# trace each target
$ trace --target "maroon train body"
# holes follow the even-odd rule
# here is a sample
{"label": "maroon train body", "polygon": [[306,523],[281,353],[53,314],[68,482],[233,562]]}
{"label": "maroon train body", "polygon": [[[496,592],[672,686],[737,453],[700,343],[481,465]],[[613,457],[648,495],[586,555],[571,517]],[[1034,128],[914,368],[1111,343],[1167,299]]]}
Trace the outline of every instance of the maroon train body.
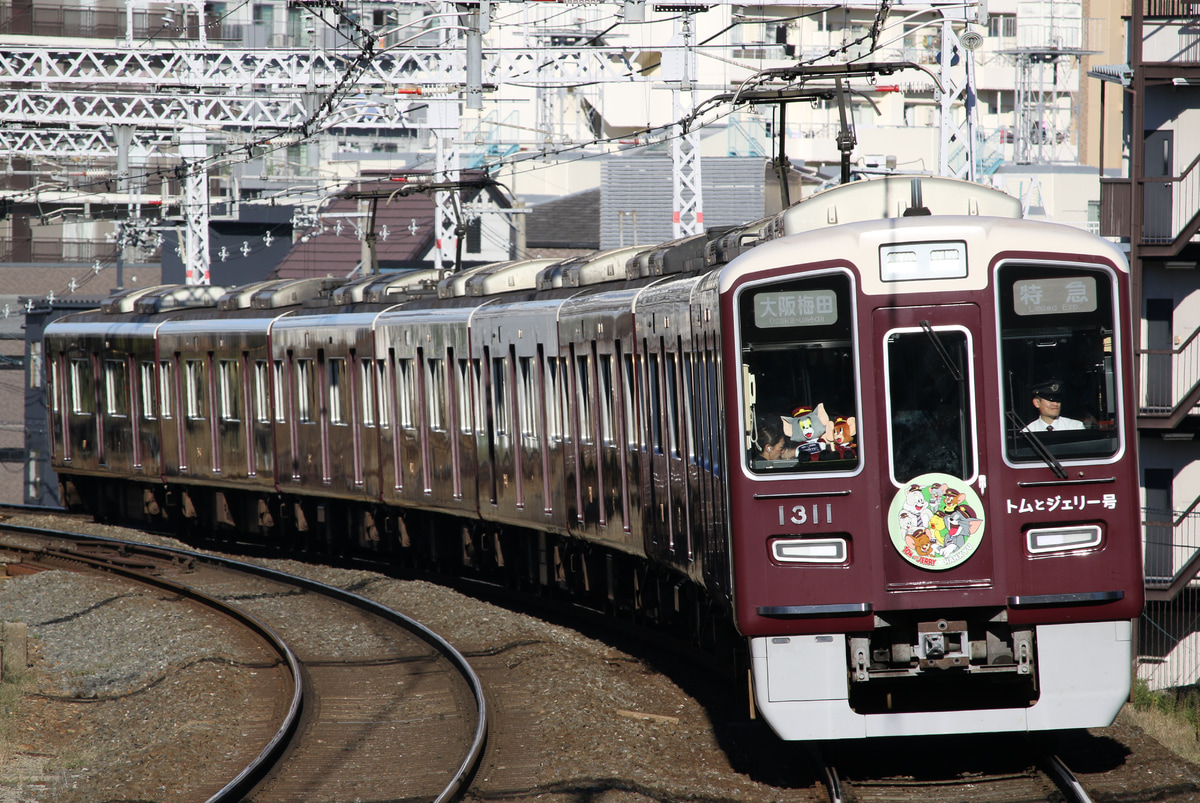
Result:
{"label": "maroon train body", "polygon": [[569,260],[502,263],[443,277],[424,271],[340,281],[269,282],[245,288],[158,288],[111,297],[102,310],[64,317],[46,329],[54,456],[64,501],[109,516],[172,523],[179,528],[337,551],[369,550],[408,563],[481,572],[533,588],[560,589],[619,613],[686,625],[699,641],[735,632],[748,659],[756,707],[782,738],[810,739],[1085,727],[1108,724],[1128,695],[1133,660],[1132,623],[1143,605],[1126,263],[1112,244],[1068,227],[1021,220],[1017,201],[993,190],[950,179],[889,177],[822,192],[769,220],[647,248],[626,248]]}

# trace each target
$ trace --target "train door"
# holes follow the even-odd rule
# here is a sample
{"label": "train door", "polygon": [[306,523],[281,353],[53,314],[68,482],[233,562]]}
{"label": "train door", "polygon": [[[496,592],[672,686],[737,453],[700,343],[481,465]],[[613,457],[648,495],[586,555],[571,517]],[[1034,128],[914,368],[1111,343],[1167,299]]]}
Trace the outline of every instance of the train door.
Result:
{"label": "train door", "polygon": [[687,404],[684,398],[685,388],[685,370],[683,362],[682,341],[678,336],[671,340],[663,339],[665,428],[668,475],[668,549],[679,562],[689,561],[692,557],[687,467],[691,450]]}
{"label": "train door", "polygon": [[[628,512],[627,473],[623,457],[624,441],[620,402],[622,395],[619,343],[605,341],[597,356],[597,371],[600,420],[600,446],[601,452],[600,471],[605,492],[605,499],[601,511],[604,525],[612,529],[606,537],[610,540],[624,540],[624,533],[628,532]],[[617,346],[616,354],[611,348]]]}
{"label": "train door", "polygon": [[[939,306],[877,309],[872,320],[880,348],[883,381],[877,385],[883,396],[891,483],[884,483],[882,505],[895,549],[883,550],[887,589],[894,591],[992,586],[995,569],[990,539],[971,537],[989,516],[984,499],[987,431],[991,424],[982,414],[987,375],[976,368],[981,364],[980,311],[974,303]],[[944,572],[931,578],[930,570]]]}
{"label": "train door", "polygon": [[210,384],[212,353],[207,353],[201,356],[182,358],[183,372],[183,407],[180,469],[186,468],[189,475],[198,477],[211,475],[214,469],[213,458],[214,448],[211,422],[213,402]]}
{"label": "train door", "polygon": [[649,468],[646,486],[648,493],[648,513],[646,523],[651,545],[657,551],[666,547],[669,541],[670,524],[669,517],[669,472],[665,433],[664,355],[658,340],[645,340],[644,346],[646,377],[644,384],[646,391],[646,426],[648,446]]}
{"label": "train door", "polygon": [[[242,478],[253,473],[250,455],[253,451],[248,448],[244,378],[245,352],[236,359],[221,357],[216,360],[217,403],[214,427],[215,434],[215,445],[214,463],[228,478]],[[237,456],[245,451],[247,462],[243,473],[236,464],[226,466],[221,459],[223,455]]]}

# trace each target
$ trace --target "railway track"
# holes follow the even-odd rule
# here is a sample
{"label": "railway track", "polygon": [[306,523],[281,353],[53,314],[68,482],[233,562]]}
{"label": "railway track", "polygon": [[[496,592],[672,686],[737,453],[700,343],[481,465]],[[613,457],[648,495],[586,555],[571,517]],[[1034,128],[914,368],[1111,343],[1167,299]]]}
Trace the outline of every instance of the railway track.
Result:
{"label": "railway track", "polygon": [[[245,733],[242,744],[221,746],[224,751],[250,756],[243,768],[221,783],[209,800],[273,801],[303,799],[450,799],[459,792],[479,762],[487,729],[487,713],[481,685],[468,663],[453,647],[419,623],[357,595],[319,583],[239,561],[128,542],[21,528],[0,527],[0,550],[23,553],[27,562],[49,567],[71,564],[111,572],[202,603],[252,631],[276,657],[272,662],[287,678],[260,678],[260,705],[244,713]],[[271,727],[264,727],[265,711],[275,711]]]}
{"label": "railway track", "polygon": [[[1115,736],[1117,729],[1100,734],[1078,733],[1052,743],[998,737],[921,738],[828,744],[826,759],[837,771],[826,776],[788,746],[742,722],[720,725],[725,691],[694,686],[689,691],[718,726],[722,748],[708,754],[696,745],[712,738],[681,698],[670,697],[653,669],[665,667],[645,648],[642,661],[632,661],[608,648],[590,652],[574,642],[567,652],[552,652],[544,629],[526,630],[490,608],[451,602],[448,594],[421,592],[417,606],[389,580],[357,566],[349,576],[339,570],[310,573],[406,610],[449,610],[453,614],[437,620],[482,673],[496,713],[489,723],[488,753],[471,779],[472,794],[528,802],[571,789],[643,789],[654,799],[774,799],[786,803],[814,803],[821,800],[949,802],[954,801],[1085,800],[1042,771],[1043,756],[1060,753],[1095,799],[1172,799],[1195,791],[1190,774],[1155,747]],[[284,605],[308,592],[267,587],[260,581],[257,593],[218,588],[214,595],[255,612]],[[174,551],[126,553],[120,559],[166,575],[207,573],[205,566],[183,561]],[[321,754],[320,735],[310,752],[292,751],[312,766],[313,783],[328,783],[344,756]],[[391,727],[396,714],[366,712],[340,722],[343,731],[371,720]],[[405,748],[390,753],[391,768],[425,763]],[[737,770],[729,774],[712,768],[729,757]],[[325,799],[353,799],[346,785]],[[600,756],[618,749],[626,756],[615,764]],[[694,664],[688,670],[667,676],[696,679]],[[316,640],[333,644],[341,636],[326,632]],[[582,684],[567,680],[573,671],[585,674]],[[653,698],[633,696],[644,689],[654,689]],[[556,617],[571,628],[580,626],[564,615]],[[87,531],[111,534],[112,530],[88,526]],[[571,730],[560,725],[568,711]],[[301,776],[303,767],[285,770]],[[689,766],[686,778],[676,768]]]}
{"label": "railway track", "polygon": [[[1091,803],[1091,796],[1062,759],[1034,743],[1008,736],[1002,738],[986,737],[963,737],[953,742],[944,739],[908,740],[903,745],[904,757],[876,754],[850,759],[840,758],[841,768],[818,755],[813,759],[821,766],[831,803],[1015,803],[1049,801],[1072,803]],[[958,749],[958,754],[946,754],[946,747]]]}

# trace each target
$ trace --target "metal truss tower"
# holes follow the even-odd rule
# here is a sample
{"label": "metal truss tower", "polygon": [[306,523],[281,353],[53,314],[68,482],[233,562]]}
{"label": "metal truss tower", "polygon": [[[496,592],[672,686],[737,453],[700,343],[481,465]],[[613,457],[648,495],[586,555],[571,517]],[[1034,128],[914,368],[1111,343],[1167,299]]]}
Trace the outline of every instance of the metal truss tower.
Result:
{"label": "metal truss tower", "polygon": [[[671,149],[673,173],[673,234],[676,239],[704,232],[704,222],[699,133],[676,122],[672,129]],[[673,43],[677,56],[666,76],[673,86],[672,91],[675,121],[687,119],[696,107],[695,86],[697,67],[693,38],[694,11],[685,10],[679,18]]]}

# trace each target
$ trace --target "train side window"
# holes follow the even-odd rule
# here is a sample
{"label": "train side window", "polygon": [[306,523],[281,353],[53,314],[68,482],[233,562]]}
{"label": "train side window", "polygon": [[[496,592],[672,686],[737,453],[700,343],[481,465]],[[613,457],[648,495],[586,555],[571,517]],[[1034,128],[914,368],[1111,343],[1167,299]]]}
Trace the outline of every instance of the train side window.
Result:
{"label": "train side window", "polygon": [[156,382],[154,362],[145,361],[140,364],[140,380],[141,410],[143,419],[154,420],[157,416],[157,407],[154,396]]}
{"label": "train side window", "polygon": [[384,390],[388,387],[387,374],[387,364],[385,359],[379,359],[375,361],[376,379],[376,385],[379,392],[378,396],[379,400],[378,408],[379,418],[379,425],[381,429],[389,429],[391,424],[391,395]]}
{"label": "train side window", "polygon": [[567,358],[563,357],[558,360],[559,391],[557,404],[559,408],[559,414],[563,438],[567,439],[569,422],[568,416],[571,408],[570,399],[569,363]]}
{"label": "train side window", "polygon": [[185,363],[185,389],[186,417],[191,420],[203,420],[205,416],[205,396],[204,365],[202,360],[188,359]]}
{"label": "train side window", "polygon": [[415,391],[412,370],[412,361],[409,357],[397,361],[397,386],[398,423],[401,428],[410,430],[414,428],[414,422],[413,414]]}
{"label": "train side window", "polygon": [[680,455],[679,430],[678,377],[678,355],[666,353],[664,357],[664,363],[666,370],[666,391],[667,431],[670,456],[677,459]]}
{"label": "train side window", "polygon": [[739,399],[747,469],[754,473],[847,471],[856,469],[860,463],[858,446],[857,375],[855,364],[855,322],[851,281],[845,273],[833,272],[749,286],[738,293],[738,324],[741,355]]}
{"label": "train side window", "polygon": [[124,417],[128,415],[129,408],[128,401],[129,379],[125,360],[105,360],[105,383],[106,413],[111,416]]}
{"label": "train side window", "polygon": [[61,386],[59,370],[60,370],[57,360],[53,360],[49,363],[48,380],[48,391],[51,407],[51,411],[55,414],[60,413],[60,401],[59,394]]}
{"label": "train side window", "polygon": [[374,428],[376,424],[377,394],[375,383],[375,368],[373,362],[369,360],[365,360],[360,363],[361,387],[361,405],[363,426],[369,428]]}
{"label": "train side window", "polygon": [[159,411],[162,419],[170,419],[173,415],[173,393],[174,383],[173,364],[168,359],[159,362]]}
{"label": "train side window", "polygon": [[546,380],[544,388],[547,424],[547,435],[550,440],[556,442],[561,442],[563,433],[561,419],[561,409],[558,402],[559,396],[559,382],[558,359],[552,356],[545,361]]}
{"label": "train side window", "polygon": [[639,448],[638,431],[636,425],[635,386],[634,354],[626,353],[622,355],[623,380],[622,385],[622,403],[625,422],[625,429],[628,447]]}
{"label": "train side window", "polygon": [[310,358],[296,359],[295,368],[296,366],[297,418],[300,423],[313,423],[312,412],[312,393],[313,373],[312,366],[313,360]]}
{"label": "train side window", "polygon": [[656,352],[648,355],[647,365],[648,385],[648,413],[650,428],[650,446],[652,451],[657,454],[662,454],[662,412],[660,382],[659,356]]}
{"label": "train side window", "polygon": [[599,354],[598,359],[601,411],[601,434],[604,445],[612,446],[615,442],[613,376],[612,355],[606,354]]}
{"label": "train side window", "polygon": [[996,288],[1001,331],[1000,362],[1006,457],[1013,463],[1043,463],[1039,445],[1059,460],[1108,458],[1120,449],[1120,401],[1115,316],[1115,277],[1110,271],[1094,268],[1011,263],[998,268]]}
{"label": "train side window", "polygon": [[266,360],[256,360],[254,369],[255,383],[254,391],[255,409],[255,420],[260,423],[270,423],[270,402],[269,365]]}
{"label": "train side window", "polygon": [[429,423],[431,431],[445,432],[446,388],[445,360],[432,358],[427,361],[427,392],[429,411]]}
{"label": "train side window", "polygon": [[239,421],[241,417],[238,388],[238,364],[235,360],[221,359],[218,364],[220,411],[220,419],[226,421]]}
{"label": "train side window", "polygon": [[519,378],[521,385],[518,401],[518,413],[523,441],[526,448],[535,448],[538,444],[538,424],[536,412],[537,391],[533,368],[533,357],[519,357]]}
{"label": "train side window", "polygon": [[333,425],[347,425],[346,411],[349,407],[346,403],[347,388],[345,358],[332,358],[328,360],[329,388],[328,387],[330,420]]}
{"label": "train side window", "polygon": [[505,357],[494,357],[492,365],[492,373],[491,377],[494,397],[494,412],[493,417],[495,433],[499,437],[507,436],[510,432],[509,419],[508,376]]}
{"label": "train side window", "polygon": [[576,355],[576,383],[580,432],[580,441],[585,444],[591,444],[594,440],[591,380],[590,354]]}
{"label": "train side window", "polygon": [[285,372],[285,365],[283,360],[274,360],[272,368],[273,372],[273,397],[274,419],[276,423],[286,423],[287,417],[287,406]]}
{"label": "train side window", "polygon": [[458,359],[457,364],[458,378],[458,391],[456,396],[459,431],[463,434],[470,435],[474,431],[471,412],[472,412],[471,403],[470,362],[466,359]]}

